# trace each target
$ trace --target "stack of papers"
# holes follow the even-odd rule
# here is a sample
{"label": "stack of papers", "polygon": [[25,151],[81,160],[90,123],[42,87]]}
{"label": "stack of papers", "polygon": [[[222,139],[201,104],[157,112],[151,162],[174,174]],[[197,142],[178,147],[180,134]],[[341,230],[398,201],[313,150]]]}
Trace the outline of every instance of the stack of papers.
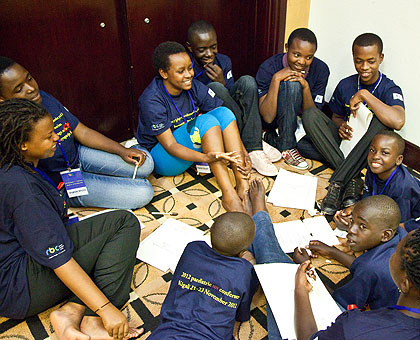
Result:
{"label": "stack of papers", "polygon": [[278,174],[268,197],[267,202],[271,203],[276,206],[307,210],[311,215],[315,214],[314,209],[316,196],[317,182],[317,177],[292,173],[281,168]]}
{"label": "stack of papers", "polygon": [[205,241],[210,245],[210,235],[204,235],[203,231],[174,219],[168,219],[150,235],[140,243],[137,253],[137,257],[138,259],[151,265],[162,271],[166,271],[169,269],[174,272],[178,262],[187,244],[193,241]]}
{"label": "stack of papers", "polygon": [[[254,266],[265,295],[270,306],[283,339],[296,339],[296,335],[294,325],[294,298],[295,276],[298,266],[297,264],[279,263],[272,263],[268,264],[262,264]],[[311,281],[313,288],[309,295],[312,308],[316,323],[319,330],[326,329],[341,314],[341,310],[328,292],[320,279],[315,273],[317,277],[314,282]]]}
{"label": "stack of papers", "polygon": [[351,151],[360,140],[367,131],[371,121],[373,117],[373,114],[364,104],[360,103],[359,107],[356,112],[356,118],[351,114],[349,118],[348,124],[353,130],[352,134],[354,134],[350,140],[342,140],[341,145],[340,143],[340,148],[346,158]]}
{"label": "stack of papers", "polygon": [[312,240],[318,240],[330,246],[336,245],[340,243],[324,216],[319,216],[317,217],[304,219],[303,221],[299,220],[274,224],[275,234],[282,249],[285,253],[289,253],[293,252],[295,247],[299,247],[304,248]]}

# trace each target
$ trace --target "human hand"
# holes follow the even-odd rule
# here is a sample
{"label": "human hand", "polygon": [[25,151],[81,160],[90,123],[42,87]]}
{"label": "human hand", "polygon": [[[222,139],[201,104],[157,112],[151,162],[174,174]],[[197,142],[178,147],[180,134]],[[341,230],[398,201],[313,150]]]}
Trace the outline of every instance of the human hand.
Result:
{"label": "human hand", "polygon": [[224,74],[223,76],[223,71],[218,65],[214,64],[208,64],[204,66],[205,71],[208,77],[213,81],[218,82],[224,85],[225,85]]}
{"label": "human hand", "polygon": [[222,152],[207,152],[206,154],[208,158],[207,163],[211,163],[213,162],[222,160],[230,162],[238,166],[242,163],[240,154],[236,151],[226,153]]}
{"label": "human hand", "polygon": [[307,294],[308,293],[312,290],[312,286],[309,282],[307,277],[307,273],[312,279],[314,279],[315,281],[316,277],[313,271],[312,266],[309,260],[300,264],[296,273],[295,280],[295,289],[296,291],[300,290],[304,290]]}
{"label": "human hand", "polygon": [[291,70],[290,67],[286,67],[277,72],[273,75],[273,79],[277,80],[278,81],[286,81],[293,77],[297,76],[299,74],[296,72]]}
{"label": "human hand", "polygon": [[314,240],[315,241],[310,241],[308,246],[306,247],[311,250],[312,254],[312,257],[316,258],[319,255],[329,257],[332,249],[333,248],[320,241]]}
{"label": "human hand", "polygon": [[238,172],[242,174],[244,179],[250,179],[250,175],[252,168],[252,162],[247,152],[246,155],[244,157],[244,162],[241,164],[237,166]]}
{"label": "human hand", "polygon": [[140,166],[145,162],[146,158],[147,157],[145,152],[134,148],[125,148],[124,146],[124,148],[119,155],[125,162]]}
{"label": "human hand", "polygon": [[346,123],[348,122],[344,122],[340,125],[339,130],[339,134],[340,138],[346,140],[350,140],[352,137],[353,128]]}
{"label": "human hand", "polygon": [[334,216],[334,221],[338,229],[347,231],[348,227],[350,224],[350,220],[353,208],[353,205],[342,210],[337,211]]}
{"label": "human hand", "polygon": [[359,91],[350,99],[349,103],[351,114],[353,114],[354,117],[356,117],[356,112],[359,107],[360,103],[363,103],[364,99],[363,94],[365,90],[363,89]]}
{"label": "human hand", "polygon": [[309,85],[304,76],[304,74],[295,72],[296,73],[287,79],[291,82],[299,82],[301,85],[303,90],[304,89],[309,88]]}
{"label": "human hand", "polygon": [[307,249],[297,247],[294,249],[293,256],[293,261],[298,264],[300,264],[309,260],[310,260],[310,257],[306,250]]}
{"label": "human hand", "polygon": [[129,331],[129,327],[127,319],[121,311],[119,311],[113,304],[108,304],[97,313],[100,316],[104,326],[109,336],[115,339],[122,339],[127,336]]}
{"label": "human hand", "polygon": [[247,250],[243,252],[239,255],[239,257],[244,259],[251,263],[253,265],[257,264],[256,263],[256,261],[253,255],[250,251]]}

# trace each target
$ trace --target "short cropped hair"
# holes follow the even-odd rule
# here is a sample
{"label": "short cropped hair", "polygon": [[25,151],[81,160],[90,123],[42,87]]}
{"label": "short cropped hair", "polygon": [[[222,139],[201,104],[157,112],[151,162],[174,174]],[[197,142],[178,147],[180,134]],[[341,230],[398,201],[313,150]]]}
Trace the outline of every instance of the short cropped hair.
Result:
{"label": "short cropped hair", "polygon": [[174,54],[183,53],[181,52],[186,52],[185,47],[180,44],[176,42],[171,41],[167,41],[160,44],[155,48],[152,58],[153,66],[157,74],[159,75],[159,69],[166,71],[170,68],[170,64],[169,57]]}
{"label": "short cropped hair", "polygon": [[401,213],[399,208],[397,204],[393,199],[388,196],[382,195],[377,195],[373,196],[369,196],[358,202],[357,206],[369,207],[370,208],[375,209],[376,213],[375,221],[379,222],[380,226],[383,230],[388,229],[396,230],[400,223],[401,217]]}
{"label": "short cropped hair", "polygon": [[317,49],[317,39],[315,35],[312,31],[307,28],[298,28],[293,31],[289,36],[287,43],[289,47],[290,47],[295,39],[300,39],[298,40],[306,41],[314,45],[315,45],[315,49]]}
{"label": "short cropped hair", "polygon": [[190,44],[192,41],[194,33],[195,34],[199,34],[206,33],[211,31],[215,31],[215,30],[214,26],[210,23],[204,20],[200,20],[193,23],[189,26],[187,33],[187,40]]}
{"label": "short cropped hair", "polygon": [[375,136],[375,137],[379,135],[388,137],[394,139],[397,145],[398,153],[398,155],[402,155],[404,153],[405,149],[405,140],[397,133],[391,130],[384,130],[380,132]]}
{"label": "short cropped hair", "polygon": [[[5,71],[7,70],[17,62],[12,59],[4,56],[0,56],[0,79]],[[1,95],[2,91],[1,93],[2,88],[2,84],[0,80],[0,93]]]}
{"label": "short cropped hair", "polygon": [[352,45],[352,50],[354,53],[354,48],[356,45],[359,46],[371,46],[375,45],[379,48],[378,49],[379,54],[382,54],[383,48],[383,43],[381,38],[377,35],[373,33],[364,33],[360,35],[354,40],[354,41]]}

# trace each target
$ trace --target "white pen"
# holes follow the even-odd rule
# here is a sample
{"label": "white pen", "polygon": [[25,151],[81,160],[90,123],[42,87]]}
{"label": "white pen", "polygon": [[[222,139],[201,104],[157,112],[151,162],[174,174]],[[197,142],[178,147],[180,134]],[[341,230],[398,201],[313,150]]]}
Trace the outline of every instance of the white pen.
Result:
{"label": "white pen", "polygon": [[176,212],[151,212],[152,215],[165,215],[176,216],[179,214]]}
{"label": "white pen", "polygon": [[136,164],[135,167],[134,172],[132,178],[134,180],[136,176],[138,168],[138,164]]}

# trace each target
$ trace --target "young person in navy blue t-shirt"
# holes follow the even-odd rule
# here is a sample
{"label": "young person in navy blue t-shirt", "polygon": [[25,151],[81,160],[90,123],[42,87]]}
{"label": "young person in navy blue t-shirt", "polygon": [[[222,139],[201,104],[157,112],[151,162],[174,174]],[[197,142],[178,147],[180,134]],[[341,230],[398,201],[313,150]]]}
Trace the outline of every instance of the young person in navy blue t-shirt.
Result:
{"label": "young person in navy blue t-shirt", "polygon": [[[379,132],[386,129],[401,129],[405,121],[404,103],[401,89],[390,79],[378,70],[383,60],[383,45],[380,37],[372,33],[366,33],[357,37],[352,45],[353,59],[357,74],[348,77],[340,81],[335,90],[329,104],[330,108],[333,113],[332,120],[315,110],[309,110],[302,115],[303,123],[307,133],[319,151],[335,170],[331,177],[328,192],[321,205],[322,212],[332,215],[342,207],[354,204],[355,200],[360,194],[363,184],[359,176],[360,172],[365,166],[370,143],[374,136]],[[356,115],[357,108],[365,103],[374,114],[368,130],[345,159],[340,147],[341,140],[351,140],[353,129],[346,123],[350,114]]]}
{"label": "young person in navy blue t-shirt", "polygon": [[409,234],[399,242],[389,261],[390,274],[400,293],[398,300],[395,304],[375,310],[362,312],[358,309],[347,311],[340,315],[331,326],[324,330],[318,330],[311,307],[309,296],[312,287],[307,279],[306,274],[310,267],[310,261],[302,263],[297,272],[295,286],[295,327],[298,340],[325,340],[329,339],[340,340],[362,340],[385,339],[412,340],[420,338],[420,272],[419,268],[420,258],[420,228]]}
{"label": "young person in navy blue t-shirt", "polygon": [[[401,213],[401,222],[408,232],[418,227],[420,222],[415,219],[420,216],[420,181],[413,177],[402,164],[405,145],[404,139],[394,131],[384,130],[375,136],[370,145],[367,159],[368,165],[365,181],[365,187],[363,193],[363,198],[374,195],[385,195],[391,197],[399,206]],[[335,222],[338,228],[346,231],[349,224],[349,220],[354,205],[350,206],[337,212],[334,217]]]}
{"label": "young person in navy blue t-shirt", "polygon": [[[139,110],[139,119],[136,136],[139,144],[149,150],[154,160],[156,172],[161,175],[170,176],[176,176],[186,170],[195,162],[201,162],[208,163],[217,180],[222,192],[222,203],[227,211],[243,211],[242,200],[248,187],[248,178],[251,168],[251,164],[247,152],[242,143],[233,113],[227,107],[220,107],[222,103],[209,88],[193,78],[194,74],[191,60],[184,47],[176,42],[166,42],[160,44],[155,50],[153,56],[153,65],[158,75],[145,90],[138,100]],[[231,182],[225,160],[230,161],[236,180],[236,192]]]}
{"label": "young person in navy blue t-shirt", "polygon": [[11,99],[0,103],[0,192],[0,316],[21,319],[38,314],[68,298],[68,302],[51,314],[51,322],[59,340],[78,339],[96,339],[137,337],[143,330],[129,329],[127,319],[119,310],[128,300],[133,269],[140,236],[139,222],[132,213],[125,211],[114,211],[95,216],[76,223],[68,216],[65,201],[47,174],[37,168],[40,159],[51,157],[57,148],[58,137],[54,130],[53,120],[45,108],[27,99]]}
{"label": "young person in navy blue t-shirt", "polygon": [[239,131],[244,145],[250,156],[253,168],[263,175],[268,176],[276,176],[279,170],[271,163],[281,160],[281,152],[262,141],[262,125],[258,105],[258,88],[255,79],[248,75],[240,77],[237,81],[234,81],[231,59],[227,56],[218,52],[218,48],[217,37],[215,29],[211,24],[203,20],[191,24],[188,30],[187,46],[193,64],[194,74],[194,78],[206,85],[214,91],[219,98],[223,100],[225,106],[232,110],[235,115]]}
{"label": "young person in navy blue t-shirt", "polygon": [[260,65],[256,78],[258,84],[260,113],[268,130],[264,136],[264,140],[282,152],[285,162],[291,166],[303,170],[308,168],[308,164],[300,154],[300,150],[305,157],[319,160],[323,159],[315,147],[311,144],[309,139],[305,137],[297,143],[295,132],[297,128],[297,117],[300,112],[312,107],[322,108],[324,101],[324,97],[329,75],[328,66],[322,61],[314,56],[317,48],[317,41],[313,32],[306,28],[298,28],[291,33],[285,46],[287,52],[278,54],[266,60]]}
{"label": "young person in navy blue t-shirt", "polygon": [[[80,167],[82,175],[88,191],[88,195],[74,197],[67,200],[71,206],[94,206],[108,208],[137,209],[147,204],[153,198],[153,189],[150,183],[146,179],[153,170],[153,162],[151,157],[145,149],[126,148],[120,144],[89,128],[82,123],[52,95],[40,90],[36,81],[26,69],[10,58],[0,57],[0,102],[12,98],[23,98],[31,100],[45,107],[53,118],[55,132],[60,138],[62,149],[58,147],[56,151],[52,157],[40,161],[39,167],[49,175],[57,186],[62,181],[60,173],[69,167],[75,169]],[[135,165],[139,166],[135,179],[131,179],[135,170]]]}
{"label": "young person in navy blue t-shirt", "polygon": [[230,212],[217,217],[211,228],[211,247],[203,241],[192,242],[187,245],[179,261],[173,276],[169,290],[161,309],[162,322],[148,339],[197,339],[222,340],[233,339],[233,332],[235,321],[243,322],[250,320],[250,304],[256,289],[258,281],[252,264],[243,258],[255,235],[255,224],[249,215],[241,212]]}

